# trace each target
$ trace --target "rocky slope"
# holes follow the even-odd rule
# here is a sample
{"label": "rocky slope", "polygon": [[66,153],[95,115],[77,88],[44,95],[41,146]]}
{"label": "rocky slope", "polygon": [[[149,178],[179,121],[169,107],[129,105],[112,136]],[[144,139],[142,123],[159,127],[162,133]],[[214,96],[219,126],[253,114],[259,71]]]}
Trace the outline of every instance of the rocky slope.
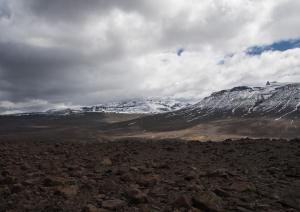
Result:
{"label": "rocky slope", "polygon": [[123,126],[133,124],[147,130],[175,130],[184,128],[208,121],[230,119],[239,119],[260,118],[269,119],[274,121],[282,119],[287,119],[291,121],[291,125],[300,118],[300,83],[281,83],[273,82],[263,87],[254,87],[242,86],[216,92],[205,98],[196,104],[187,107],[177,111],[145,117],[124,124]]}
{"label": "rocky slope", "polygon": [[193,121],[193,119],[202,119],[217,117],[251,117],[255,116],[257,117],[262,116],[269,117],[273,117],[277,119],[284,118],[300,118],[300,83],[280,83],[272,82],[274,83],[269,83],[264,87],[249,87],[245,86],[237,87],[227,90],[216,92],[200,101],[200,102],[175,114],[181,114],[186,116],[187,121]]}
{"label": "rocky slope", "polygon": [[196,104],[174,113],[170,113],[169,116],[182,116],[186,121],[191,122],[195,120],[220,118],[229,117],[274,117],[275,119],[288,118],[300,118],[300,83],[269,83],[271,84],[264,87],[254,87],[242,86],[216,92],[205,98]]}
{"label": "rocky slope", "polygon": [[295,212],[300,210],[300,153],[300,140],[255,140],[245,139],[238,141],[226,141],[218,143],[182,142],[171,140],[164,141],[126,140],[104,143],[90,143],[50,141],[36,142],[22,139],[6,142],[0,142],[0,211],[85,211],[89,212],[122,211],[225,211],[239,211],[243,212],[254,211],[286,211]]}

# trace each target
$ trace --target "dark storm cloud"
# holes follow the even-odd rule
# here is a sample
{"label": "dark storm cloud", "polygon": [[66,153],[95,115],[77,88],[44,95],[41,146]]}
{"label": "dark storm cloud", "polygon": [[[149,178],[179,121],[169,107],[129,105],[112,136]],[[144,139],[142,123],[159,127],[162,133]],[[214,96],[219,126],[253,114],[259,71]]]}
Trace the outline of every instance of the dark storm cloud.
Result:
{"label": "dark storm cloud", "polygon": [[[116,47],[112,48],[108,51],[103,52],[99,51],[91,55],[87,55],[80,51],[72,49],[57,47],[42,47],[19,43],[5,42],[0,42],[0,100],[5,100],[15,102],[20,102],[32,99],[45,99],[54,102],[75,102],[79,103],[82,101],[87,104],[102,101],[97,98],[96,92],[106,91],[107,94],[117,88],[118,83],[121,84],[134,82],[125,76],[126,72],[118,67],[118,63],[114,61],[114,66],[103,64],[104,62],[108,62],[113,59],[121,58],[122,54],[120,49]],[[95,97],[92,100],[91,96]]]}
{"label": "dark storm cloud", "polygon": [[118,9],[123,10],[128,12],[137,11],[142,11],[146,12],[150,9],[147,1],[135,0],[29,0],[23,3],[36,15],[45,19],[49,21],[68,22],[72,22],[83,21],[90,16],[100,15],[104,15],[108,13],[111,9]]}
{"label": "dark storm cloud", "polygon": [[11,16],[11,10],[8,5],[7,2],[1,2],[0,0],[0,22],[2,18],[9,19]]}
{"label": "dark storm cloud", "polygon": [[[35,47],[19,43],[6,43],[0,42],[0,72],[1,80],[7,83],[1,83],[0,88],[3,91],[10,93],[9,100],[23,100],[29,98],[39,98],[60,91],[57,90],[63,83],[62,79],[66,77],[65,69],[75,69],[75,67],[80,65],[83,61],[81,55],[64,49],[56,48],[47,48]],[[60,84],[60,86],[56,86]]]}

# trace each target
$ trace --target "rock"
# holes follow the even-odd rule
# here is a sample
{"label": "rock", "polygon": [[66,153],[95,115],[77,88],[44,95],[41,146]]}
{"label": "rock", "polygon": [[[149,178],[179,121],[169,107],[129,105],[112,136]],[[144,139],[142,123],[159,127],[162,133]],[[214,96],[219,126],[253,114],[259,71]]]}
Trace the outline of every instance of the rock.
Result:
{"label": "rock", "polygon": [[112,166],[113,163],[112,162],[110,158],[107,157],[103,159],[101,163],[102,165],[107,166]]}
{"label": "rock", "polygon": [[21,165],[21,169],[24,170],[29,170],[31,168],[29,164],[28,163],[24,163]]}
{"label": "rock", "polygon": [[147,187],[152,187],[156,185],[159,181],[160,179],[158,175],[145,175],[147,176],[143,176],[136,182],[140,185]]}
{"label": "rock", "polygon": [[270,167],[269,169],[268,167],[268,172],[272,175],[274,175],[280,172],[280,169],[276,167]]}
{"label": "rock", "polygon": [[71,185],[69,186],[58,187],[57,189],[57,193],[60,194],[66,198],[70,198],[76,196],[79,190],[79,189],[77,185]]}
{"label": "rock", "polygon": [[14,184],[11,189],[12,194],[13,193],[18,193],[20,192],[25,188],[21,185],[23,184]]}
{"label": "rock", "polygon": [[94,197],[96,200],[101,200],[105,199],[106,195],[102,194],[99,194]]}
{"label": "rock", "polygon": [[1,173],[2,176],[5,177],[9,176],[10,173],[6,170],[3,170]]}
{"label": "rock", "polygon": [[0,186],[2,184],[7,185],[11,185],[16,183],[16,178],[15,178],[11,176],[7,176],[3,177],[0,177]]}
{"label": "rock", "polygon": [[262,211],[268,211],[268,208],[269,210],[271,206],[268,204],[256,204],[256,208],[257,208]]}
{"label": "rock", "polygon": [[124,201],[119,199],[114,199],[112,200],[106,200],[102,202],[102,207],[107,209],[114,210],[120,209],[126,206],[128,204]]}
{"label": "rock", "polygon": [[285,175],[288,177],[292,177],[296,178],[300,177],[300,168],[293,167],[289,167],[286,171],[285,169]]}
{"label": "rock", "polygon": [[83,208],[82,212],[101,212],[101,209],[96,207],[97,206],[91,205],[93,204],[89,204]]}
{"label": "rock", "polygon": [[300,211],[300,195],[295,196],[295,194],[286,194],[286,195],[282,197],[282,198],[278,201],[282,204],[289,207],[296,209]]}
{"label": "rock", "polygon": [[160,163],[162,164],[158,164],[157,167],[159,169],[170,169],[170,166],[166,163]]}
{"label": "rock", "polygon": [[125,196],[128,200],[131,203],[136,204],[143,203],[147,202],[147,195],[142,192],[142,191],[137,188],[132,187],[128,189],[125,192]]}
{"label": "rock", "polygon": [[184,178],[186,181],[190,181],[195,179],[199,177],[198,176],[196,172],[195,171],[191,171],[187,174],[186,175]]}
{"label": "rock", "polygon": [[184,208],[188,209],[191,208],[191,202],[189,198],[185,195],[182,195],[177,198],[175,200],[172,204],[172,207],[175,208]]}
{"label": "rock", "polygon": [[28,179],[24,181],[21,183],[25,186],[34,186],[36,184],[37,180],[33,179]]}
{"label": "rock", "polygon": [[139,168],[135,167],[130,167],[130,171],[139,172]]}
{"label": "rock", "polygon": [[186,187],[189,191],[203,191],[205,189],[203,185],[194,183],[188,183],[187,182]]}
{"label": "rock", "polygon": [[250,212],[254,210],[250,210],[246,208],[240,206],[236,206],[235,209],[236,211],[243,212]]}
{"label": "rock", "polygon": [[214,212],[223,211],[223,200],[213,192],[205,192],[198,196],[192,198],[192,203],[194,207],[205,211],[210,211]]}
{"label": "rock", "polygon": [[218,188],[214,190],[214,194],[215,192],[218,196],[223,197],[230,197],[231,195],[226,191],[222,189]]}
{"label": "rock", "polygon": [[208,175],[208,176],[219,177],[228,177],[228,175],[233,175],[226,169],[220,168],[222,169],[217,169],[209,172]]}
{"label": "rock", "polygon": [[252,192],[256,191],[256,188],[254,184],[250,182],[242,181],[238,182],[234,182],[229,188],[231,190],[241,192],[251,191]]}
{"label": "rock", "polygon": [[198,171],[198,175],[201,179],[201,177],[205,177],[208,176],[208,172],[204,171]]}
{"label": "rock", "polygon": [[62,185],[64,184],[64,180],[63,178],[53,177],[48,177],[44,179],[43,184],[44,186],[49,187]]}

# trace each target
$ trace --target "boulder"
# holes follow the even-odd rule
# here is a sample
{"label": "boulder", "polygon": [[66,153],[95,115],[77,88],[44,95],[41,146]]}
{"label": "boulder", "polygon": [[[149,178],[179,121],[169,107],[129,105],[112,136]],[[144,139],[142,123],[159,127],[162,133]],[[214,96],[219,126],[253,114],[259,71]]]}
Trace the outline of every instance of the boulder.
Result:
{"label": "boulder", "polygon": [[223,211],[223,200],[213,192],[207,192],[203,193],[198,196],[192,198],[192,203],[194,207],[205,211],[209,211],[216,212]]}
{"label": "boulder", "polygon": [[126,206],[128,204],[124,201],[119,199],[115,199],[111,200],[106,200],[102,202],[102,207],[106,209],[115,210],[121,209],[122,208]]}
{"label": "boulder", "polygon": [[101,163],[102,165],[107,166],[112,166],[113,164],[110,158],[107,157],[103,159]]}
{"label": "boulder", "polygon": [[128,188],[125,192],[125,196],[128,200],[130,203],[137,204],[143,203],[147,202],[147,195],[137,188],[136,188],[132,186],[133,187]]}
{"label": "boulder", "polygon": [[58,187],[57,189],[57,193],[60,194],[66,198],[71,198],[77,195],[77,194],[79,190],[78,186],[76,185],[68,185],[70,186],[66,186]]}
{"label": "boulder", "polygon": [[254,184],[250,182],[242,181],[238,181],[240,182],[236,182],[232,183],[230,187],[228,188],[231,190],[239,192],[244,192],[249,191],[253,192],[256,191],[256,188]]}
{"label": "boulder", "polygon": [[191,202],[189,198],[185,195],[180,195],[180,196],[176,198],[174,202],[172,204],[173,208],[184,208],[188,209],[191,208]]}

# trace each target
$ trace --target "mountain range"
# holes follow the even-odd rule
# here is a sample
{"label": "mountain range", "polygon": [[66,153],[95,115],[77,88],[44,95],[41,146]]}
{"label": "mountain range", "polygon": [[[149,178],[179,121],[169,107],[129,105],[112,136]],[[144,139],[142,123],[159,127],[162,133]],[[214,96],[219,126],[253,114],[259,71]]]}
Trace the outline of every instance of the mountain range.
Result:
{"label": "mountain range", "polygon": [[131,114],[156,114],[170,112],[185,108],[191,106],[194,102],[191,100],[186,100],[171,98],[147,98],[145,99],[136,99],[120,101],[112,102],[103,104],[99,104],[90,106],[84,106],[72,108],[60,109],[51,109],[44,112],[36,112],[13,114],[18,116],[21,115],[70,115],[74,114],[95,113],[108,113]]}
{"label": "mountain range", "polygon": [[152,114],[149,118],[166,122],[177,120],[183,122],[191,123],[199,121],[237,117],[270,117],[276,119],[288,118],[292,119],[296,119],[300,118],[300,83],[288,83],[268,82],[266,86],[259,87],[241,86],[215,92],[196,103],[191,101],[174,99],[168,98],[164,99],[154,98],[129,100],[104,104],[100,104],[93,106],[86,106],[75,109],[70,108],[61,110],[50,110],[40,113],[30,113],[25,115],[37,114],[48,115],[65,115],[89,113],[113,113],[136,114]]}
{"label": "mountain range", "polygon": [[117,125],[117,127],[135,126],[147,130],[156,130],[160,131],[169,130],[175,130],[187,128],[211,121],[222,120],[247,120],[252,119],[247,123],[253,123],[253,120],[271,120],[275,121],[282,120],[289,120],[291,126],[297,127],[300,116],[300,83],[286,83],[270,82],[266,86],[258,87],[240,86],[225,90],[218,91],[203,99],[197,103],[179,110],[166,113],[142,117],[123,123]]}
{"label": "mountain range", "polygon": [[174,113],[169,114],[169,116],[183,116],[186,121],[190,122],[201,119],[201,120],[218,118],[235,117],[274,117],[275,119],[288,118],[300,118],[300,83],[284,83],[272,82],[263,87],[250,87],[246,86],[234,87],[234,88],[213,93],[196,104]]}

